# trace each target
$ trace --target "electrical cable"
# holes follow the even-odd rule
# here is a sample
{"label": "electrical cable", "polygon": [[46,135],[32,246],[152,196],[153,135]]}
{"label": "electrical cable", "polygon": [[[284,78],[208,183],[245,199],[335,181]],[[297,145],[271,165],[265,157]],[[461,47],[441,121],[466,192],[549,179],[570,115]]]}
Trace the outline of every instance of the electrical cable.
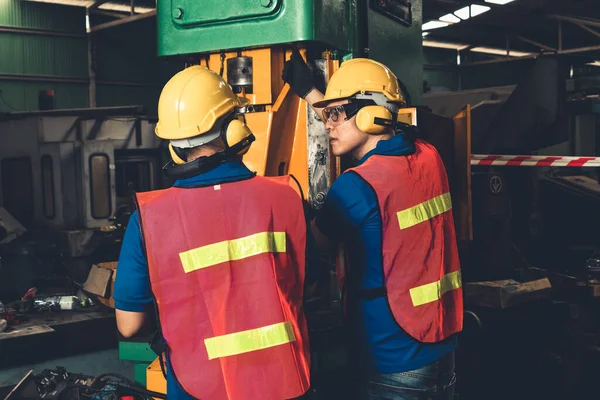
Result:
{"label": "electrical cable", "polygon": [[13,111],[18,111],[8,103],[3,96],[3,92],[4,91],[0,90],[0,99],[9,109]]}
{"label": "electrical cable", "polygon": [[[131,391],[143,397],[150,397],[162,399],[168,398],[164,394],[148,390],[142,387],[121,374],[115,373],[105,373],[100,375],[95,378],[90,387],[95,388],[98,382],[109,382],[112,384],[117,386],[117,392],[119,389],[123,389]],[[125,383],[121,383],[110,380],[110,378],[116,378]],[[104,389],[107,385],[105,383]]]}

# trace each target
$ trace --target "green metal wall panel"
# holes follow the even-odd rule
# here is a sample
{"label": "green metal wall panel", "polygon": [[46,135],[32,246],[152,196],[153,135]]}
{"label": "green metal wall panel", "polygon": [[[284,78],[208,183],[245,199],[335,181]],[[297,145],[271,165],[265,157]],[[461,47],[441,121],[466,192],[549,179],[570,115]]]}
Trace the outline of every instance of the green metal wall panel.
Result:
{"label": "green metal wall panel", "polygon": [[2,0],[0,3],[0,25],[5,25],[17,27],[23,27],[39,29],[45,29],[62,32],[85,33],[85,9],[81,7],[65,6],[17,0]]}
{"label": "green metal wall panel", "polygon": [[23,86],[20,82],[0,81],[0,112],[21,111],[29,108],[26,108],[25,91],[23,90]]}
{"label": "green metal wall panel", "polygon": [[410,93],[413,105],[418,105],[422,103],[423,66],[422,39],[421,29],[422,21],[422,0],[412,0],[413,25],[409,28],[404,27],[393,20],[372,10],[369,11],[368,20],[370,57],[387,65],[407,87]]}
{"label": "green metal wall panel", "polygon": [[62,83],[27,82],[17,81],[0,81],[0,89],[2,97],[5,100],[0,99],[0,112],[34,110],[38,110],[38,99],[39,91],[44,90],[55,90],[55,102],[56,108],[80,108],[88,106],[88,90],[87,85]]}
{"label": "green metal wall panel", "polygon": [[[57,108],[77,108],[88,107],[88,47],[85,31],[85,8],[74,7],[17,0],[0,0],[0,25],[78,34],[79,37],[0,32],[0,87],[3,96],[15,111],[38,110],[38,91],[51,89],[55,91],[55,103]],[[102,31],[94,35],[96,62],[95,66],[98,83],[97,96],[97,106],[142,104],[147,106],[152,114],[156,114],[156,105],[161,87],[173,75],[184,66],[157,59],[156,20],[151,18]],[[81,79],[81,83],[55,83],[53,77]],[[143,86],[102,85],[102,81],[138,83]],[[96,25],[113,19],[95,15],[92,22]],[[0,100],[0,111],[10,111],[9,107]],[[37,82],[27,81],[25,75],[33,75]],[[9,73],[15,77],[1,76]]]}
{"label": "green metal wall panel", "polygon": [[67,77],[83,78],[87,77],[87,43],[86,39],[15,34],[11,33],[0,34],[0,73],[48,75]]}

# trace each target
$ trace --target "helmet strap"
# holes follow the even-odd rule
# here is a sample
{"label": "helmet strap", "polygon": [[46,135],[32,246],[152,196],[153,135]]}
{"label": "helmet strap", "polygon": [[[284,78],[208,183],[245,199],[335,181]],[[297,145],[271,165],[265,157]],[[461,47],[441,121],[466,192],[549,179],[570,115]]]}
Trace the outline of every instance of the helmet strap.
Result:
{"label": "helmet strap", "polygon": [[[250,145],[255,140],[255,136],[252,134],[240,142],[230,147],[229,147],[225,139],[226,149],[209,156],[203,156],[195,159],[184,164],[177,164],[173,161],[169,161],[163,168],[163,171],[167,177],[175,179],[186,179],[211,170],[215,168],[219,165],[229,160],[234,155],[240,152],[246,147]],[[175,147],[175,153],[179,156]]]}

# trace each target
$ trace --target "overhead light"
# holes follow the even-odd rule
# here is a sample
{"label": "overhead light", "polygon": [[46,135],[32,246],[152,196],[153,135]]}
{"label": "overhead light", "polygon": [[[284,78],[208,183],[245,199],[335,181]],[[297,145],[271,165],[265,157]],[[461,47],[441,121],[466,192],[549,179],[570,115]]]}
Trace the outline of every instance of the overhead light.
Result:
{"label": "overhead light", "polygon": [[[128,13],[132,10],[130,5],[114,3],[104,3],[98,7],[99,9],[117,11],[126,12]],[[156,10],[153,8],[139,6],[135,6],[134,9],[135,13],[144,13]]]}
{"label": "overhead light", "polygon": [[534,54],[532,53],[523,52],[511,50],[507,56],[507,50],[498,48],[480,47],[475,47],[469,50],[475,52],[489,54],[506,56],[517,57],[521,57],[530,56]]}
{"label": "overhead light", "polygon": [[450,25],[446,22],[444,22],[437,20],[433,20],[435,21],[430,21],[422,25],[422,30],[428,30],[446,27],[446,26]]}
{"label": "overhead light", "polygon": [[600,67],[600,61],[596,61],[592,62],[586,64],[590,66]]}
{"label": "overhead light", "polygon": [[440,21],[451,23],[457,23],[461,22],[461,19],[451,13],[449,13],[439,18]]}
{"label": "overhead light", "polygon": [[424,37],[430,34],[430,32],[422,32],[422,37]]}
{"label": "overhead light", "polygon": [[490,7],[481,5],[474,4],[470,6],[471,8],[471,17],[474,17],[482,14],[490,10]]}
{"label": "overhead light", "polygon": [[442,42],[430,40],[423,40],[423,46],[426,47],[440,48],[458,50],[462,50],[469,47],[469,45],[468,44],[464,44],[447,42]]}
{"label": "overhead light", "polygon": [[493,4],[502,5],[504,5],[514,1],[515,0],[485,0],[485,2]]}
{"label": "overhead light", "polygon": [[465,20],[469,19],[471,15],[470,14],[470,6],[467,6],[455,11],[453,14],[459,17],[460,19]]}
{"label": "overhead light", "polygon": [[84,7],[90,3],[92,3],[91,1],[71,0],[27,0],[29,1],[45,3],[59,4],[62,5],[78,6],[82,6]]}

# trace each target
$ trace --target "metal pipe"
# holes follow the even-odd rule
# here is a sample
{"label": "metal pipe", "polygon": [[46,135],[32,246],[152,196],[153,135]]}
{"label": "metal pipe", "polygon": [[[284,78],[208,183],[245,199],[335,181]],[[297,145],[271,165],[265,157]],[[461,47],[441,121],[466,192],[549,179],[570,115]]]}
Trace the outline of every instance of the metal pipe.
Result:
{"label": "metal pipe", "polygon": [[107,16],[120,19],[127,17],[127,15],[116,12],[102,10],[100,9],[90,9],[90,12],[95,14]]}
{"label": "metal pipe", "polygon": [[131,8],[130,15],[134,15],[135,13],[135,0],[130,0],[130,6]]}
{"label": "metal pipe", "polygon": [[[20,81],[39,82],[58,83],[89,84],[89,78],[83,78],[47,75],[25,74],[20,74],[0,73],[0,80],[11,81]],[[96,80],[97,85],[117,86],[138,87],[162,87],[162,84],[139,82],[115,81],[110,81]]]}
{"label": "metal pipe", "polygon": [[88,58],[88,76],[89,80],[88,91],[88,102],[89,107],[94,108],[96,107],[96,78],[94,56],[94,48],[92,36],[92,32],[90,22],[90,8],[86,8],[86,26],[87,36]]}
{"label": "metal pipe", "polygon": [[573,54],[586,52],[595,51],[600,51],[600,45],[594,45],[596,46],[591,46],[579,48],[570,49],[559,51],[558,54]]}
{"label": "metal pipe", "polygon": [[563,37],[562,32],[563,34],[562,25],[562,20],[559,20],[558,23],[558,50],[560,51],[562,50],[562,46],[563,40],[562,42]]}
{"label": "metal pipe", "polygon": [[142,115],[146,113],[147,111],[146,107],[141,105],[134,105],[130,106],[101,107],[93,108],[85,108],[63,109],[36,111],[14,112],[0,115],[0,119],[6,120],[4,119],[21,118],[35,116],[71,116],[96,118],[102,116],[110,117],[113,116],[123,116]]}
{"label": "metal pipe", "polygon": [[120,86],[137,87],[154,87],[161,88],[165,85],[154,83],[138,82],[116,81],[107,81],[101,80],[103,81],[97,81],[97,84],[102,85]]}
{"label": "metal pipe", "polygon": [[111,0],[97,0],[87,6],[85,7],[89,10],[90,9],[95,9],[99,7],[101,5]]}
{"label": "metal pipe", "polygon": [[600,27],[600,21],[596,20],[571,17],[562,16],[558,15],[547,15],[547,17],[553,19],[561,21],[569,22],[574,23],[579,23],[587,25],[596,27]]}
{"label": "metal pipe", "polygon": [[600,32],[596,31],[597,30],[592,29],[587,26],[583,24],[577,23],[574,24],[576,25],[582,29],[585,30],[590,33],[597,37],[600,37]]}
{"label": "metal pipe", "polygon": [[86,78],[79,78],[59,76],[42,75],[22,74],[18,74],[0,73],[0,80],[28,81],[35,82],[43,82],[66,83],[85,84],[90,81]]}
{"label": "metal pipe", "polygon": [[127,17],[122,19],[101,24],[91,27],[90,32],[93,33],[106,29],[122,25],[144,19],[157,16],[156,10],[148,12]]}
{"label": "metal pipe", "polygon": [[62,37],[79,38],[83,38],[86,36],[84,34],[64,32],[52,31],[53,30],[38,29],[18,27],[8,26],[4,25],[0,25],[0,33],[8,33],[21,34],[34,35],[47,36]]}
{"label": "metal pipe", "polygon": [[541,43],[532,40],[519,35],[512,35],[513,37],[526,43],[528,43],[538,47],[545,50],[552,51],[557,51],[557,49]]}
{"label": "metal pipe", "polygon": [[452,70],[457,68],[458,67],[457,65],[453,65],[447,64],[449,65],[441,64],[424,64],[422,69],[429,70]]}
{"label": "metal pipe", "polygon": [[[513,57],[501,59],[493,60],[481,61],[464,64],[461,64],[461,67],[468,67],[472,66],[489,64],[518,61],[530,59],[534,59],[539,55],[534,55],[530,56],[518,57]],[[600,51],[600,44],[595,46],[591,46],[579,48],[569,49],[564,50],[555,52],[557,54],[573,54],[589,52],[594,51]]]}
{"label": "metal pipe", "polygon": [[482,65],[509,62],[528,60],[534,59],[538,56],[536,55],[532,55],[534,56],[515,57],[505,58],[492,60],[480,61],[463,64],[462,63],[460,67],[468,67]]}
{"label": "metal pipe", "polygon": [[355,33],[356,37],[354,42],[355,46],[354,52],[357,58],[368,57],[369,53],[368,19],[368,5],[366,0],[355,0]]}

